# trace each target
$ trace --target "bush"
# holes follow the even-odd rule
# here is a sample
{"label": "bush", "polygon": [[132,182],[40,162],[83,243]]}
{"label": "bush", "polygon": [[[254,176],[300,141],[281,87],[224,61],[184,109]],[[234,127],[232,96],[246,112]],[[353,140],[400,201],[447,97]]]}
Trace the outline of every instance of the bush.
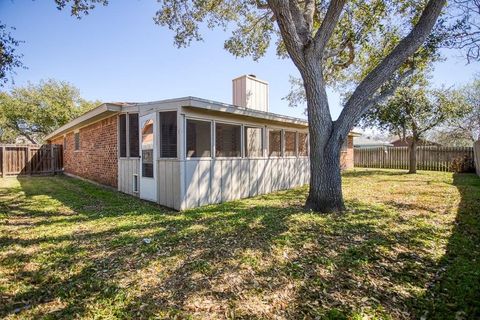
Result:
{"label": "bush", "polygon": [[475,169],[473,161],[468,155],[464,155],[453,159],[453,160],[450,166],[450,170],[451,172],[460,173],[471,172],[475,172]]}

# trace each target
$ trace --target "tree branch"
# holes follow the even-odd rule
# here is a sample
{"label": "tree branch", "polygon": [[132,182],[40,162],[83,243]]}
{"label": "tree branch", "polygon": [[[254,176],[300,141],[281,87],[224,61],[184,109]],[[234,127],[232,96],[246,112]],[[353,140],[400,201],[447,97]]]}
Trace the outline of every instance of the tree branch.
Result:
{"label": "tree branch", "polygon": [[321,24],[314,37],[315,53],[320,57],[322,56],[328,42],[331,37],[338,22],[342,11],[344,7],[346,0],[332,0],[328,8],[324,18]]}
{"label": "tree branch", "polygon": [[382,103],[392,95],[393,95],[398,88],[406,78],[410,77],[414,72],[414,69],[410,69],[405,72],[398,78],[394,80],[393,81],[391,87],[386,90],[382,92],[376,96],[372,97],[367,103],[366,109],[368,109],[374,105],[376,105]]}
{"label": "tree branch", "polygon": [[299,69],[304,69],[305,64],[303,54],[303,43],[299,35],[295,26],[295,22],[290,9],[290,1],[286,0],[268,0],[268,4],[274,14],[282,36],[283,41],[292,60]]}
{"label": "tree branch", "polygon": [[422,13],[418,22],[406,37],[402,39],[389,55],[366,76],[356,89],[347,102],[338,119],[335,123],[334,135],[336,140],[342,141],[356,122],[369,107],[368,100],[380,87],[406,60],[410,56],[414,54],[427,38],[436,22],[439,15],[447,0],[429,0],[429,1]]}

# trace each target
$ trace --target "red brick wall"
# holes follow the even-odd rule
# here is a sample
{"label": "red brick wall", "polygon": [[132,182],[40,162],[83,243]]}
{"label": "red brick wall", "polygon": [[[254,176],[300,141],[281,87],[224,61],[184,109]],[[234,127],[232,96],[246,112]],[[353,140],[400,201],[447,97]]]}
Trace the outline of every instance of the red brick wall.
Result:
{"label": "red brick wall", "polygon": [[353,140],[353,136],[348,136],[347,149],[346,153],[345,151],[341,152],[341,168],[344,169],[352,169],[354,166],[354,157]]}
{"label": "red brick wall", "polygon": [[[113,116],[97,122],[89,126],[80,129],[80,149],[75,152],[74,132],[69,132],[66,136],[66,148],[64,148],[64,171],[108,186],[117,187],[118,168],[117,151],[117,116]],[[63,144],[63,136],[52,140],[53,144]]]}

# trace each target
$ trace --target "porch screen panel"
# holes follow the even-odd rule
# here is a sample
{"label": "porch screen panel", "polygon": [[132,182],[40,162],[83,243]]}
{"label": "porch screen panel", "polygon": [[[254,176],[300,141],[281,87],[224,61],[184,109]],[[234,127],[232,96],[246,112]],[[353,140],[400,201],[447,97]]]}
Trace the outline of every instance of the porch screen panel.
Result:
{"label": "porch screen panel", "polygon": [[142,129],[142,177],[148,177],[153,178],[153,120],[148,120]]}
{"label": "porch screen panel", "polygon": [[299,156],[308,156],[308,135],[305,133],[299,133],[298,136],[299,143],[298,150]]}
{"label": "porch screen panel", "polygon": [[129,156],[132,157],[139,157],[139,131],[138,114],[129,114]]}
{"label": "porch screen panel", "polygon": [[281,147],[282,143],[281,130],[269,130],[269,156],[272,157],[280,157],[282,154],[281,149],[283,148]]}
{"label": "porch screen panel", "polygon": [[186,124],[186,146],[187,148],[186,153],[187,157],[195,158],[198,157],[211,157],[211,122],[207,121],[195,120],[191,119],[187,119]]}
{"label": "porch screen panel", "polygon": [[218,157],[241,157],[241,126],[228,124],[216,123],[215,127],[216,155]]}
{"label": "porch screen panel", "polygon": [[245,157],[263,157],[263,132],[262,128],[252,127],[245,127],[244,131],[244,135],[245,143],[244,141],[245,151]]}
{"label": "porch screen panel", "polygon": [[177,158],[177,114],[175,110],[170,112],[160,112],[160,158]]}
{"label": "porch screen panel", "polygon": [[284,136],[285,140],[285,156],[296,156],[296,132],[286,131],[285,132]]}
{"label": "porch screen panel", "polygon": [[120,157],[127,157],[126,138],[126,115],[122,113],[119,117],[119,144]]}

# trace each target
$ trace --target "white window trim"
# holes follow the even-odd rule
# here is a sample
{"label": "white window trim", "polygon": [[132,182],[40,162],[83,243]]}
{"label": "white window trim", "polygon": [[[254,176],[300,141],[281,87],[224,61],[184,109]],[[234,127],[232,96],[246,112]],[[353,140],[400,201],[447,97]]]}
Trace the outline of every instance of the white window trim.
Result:
{"label": "white window trim", "polygon": [[[167,109],[159,111],[158,112],[158,142],[157,147],[158,145],[157,152],[157,161],[179,160],[180,159],[179,140],[179,136],[178,138],[179,133],[178,122],[179,113],[178,109],[174,108],[172,109]],[[160,124],[161,118],[161,113],[165,113],[163,112],[176,112],[177,137],[177,142],[176,151],[177,157],[161,157],[161,138],[160,140],[161,130]]]}
{"label": "white window trim", "polygon": [[[214,125],[215,121],[211,119],[198,117],[185,116],[184,119],[184,147],[185,159],[188,160],[194,160],[192,161],[201,160],[205,160],[214,159],[214,131]],[[210,123],[210,129],[211,135],[210,133],[211,138],[210,145],[210,149],[211,155],[208,157],[188,157],[187,154],[187,120],[201,121]]]}
{"label": "white window trim", "polygon": [[[234,122],[224,121],[223,120],[219,121],[214,120],[213,123],[214,123],[213,130],[214,134],[213,138],[214,144],[214,149],[213,147],[214,152],[211,156],[215,159],[240,159],[244,158],[243,155],[242,148],[243,150],[243,123]],[[216,154],[216,125],[219,124],[223,124],[240,127],[241,133],[241,141],[240,146],[241,148],[239,157],[227,157],[221,156],[217,157]]]}
{"label": "white window trim", "polygon": [[[242,157],[248,159],[260,159],[265,158],[264,154],[265,148],[265,135],[266,127],[262,126],[258,126],[254,125],[245,124],[243,125],[242,134]],[[245,148],[245,137],[244,131],[245,133],[245,128],[250,128],[261,129],[261,150],[262,156],[258,157],[259,156],[254,157],[250,157],[246,155]]]}

